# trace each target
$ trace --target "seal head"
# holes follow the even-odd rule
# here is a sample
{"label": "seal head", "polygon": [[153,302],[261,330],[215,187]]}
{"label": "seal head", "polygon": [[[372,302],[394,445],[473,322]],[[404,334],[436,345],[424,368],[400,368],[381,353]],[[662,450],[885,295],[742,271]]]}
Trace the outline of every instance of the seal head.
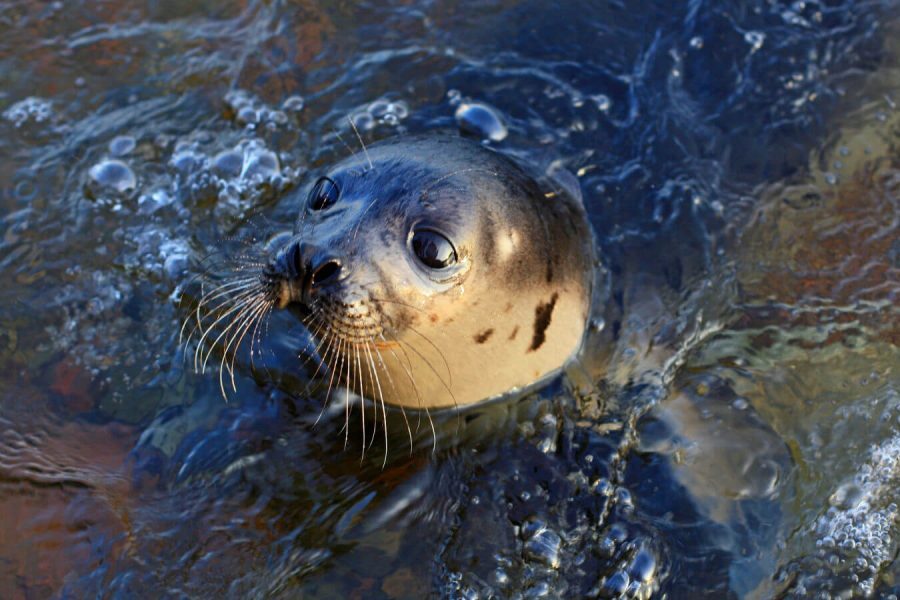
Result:
{"label": "seal head", "polygon": [[469,140],[451,137],[412,137],[386,141],[328,168],[305,192],[293,234],[276,247],[265,275],[277,291],[277,304],[297,310],[318,343],[317,353],[327,368],[319,370],[330,386],[344,386],[374,401],[407,408],[428,409],[470,405],[534,383],[557,371],[580,347],[590,309],[595,243],[579,196],[531,176],[509,159]]}

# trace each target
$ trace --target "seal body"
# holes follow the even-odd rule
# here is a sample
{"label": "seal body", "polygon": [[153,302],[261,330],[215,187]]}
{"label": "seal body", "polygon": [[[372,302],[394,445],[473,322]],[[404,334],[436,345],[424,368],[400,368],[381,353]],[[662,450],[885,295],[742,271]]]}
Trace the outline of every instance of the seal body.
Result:
{"label": "seal body", "polygon": [[276,282],[279,305],[295,308],[315,338],[321,363],[317,373],[331,387],[346,387],[369,399],[396,406],[426,409],[467,406],[534,383],[557,371],[580,347],[590,309],[596,245],[579,196],[542,177],[533,177],[511,160],[476,143],[457,137],[410,137],[381,142],[329,168],[305,191],[293,233],[275,246],[266,277]]}

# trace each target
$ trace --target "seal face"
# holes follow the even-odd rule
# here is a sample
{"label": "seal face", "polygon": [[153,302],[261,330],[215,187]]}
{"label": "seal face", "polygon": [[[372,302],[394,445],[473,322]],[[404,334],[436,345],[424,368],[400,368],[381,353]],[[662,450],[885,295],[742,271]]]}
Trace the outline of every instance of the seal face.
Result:
{"label": "seal face", "polygon": [[580,347],[590,307],[594,259],[593,236],[579,197],[544,186],[509,159],[466,139],[449,137],[411,137],[382,142],[329,168],[305,192],[293,234],[276,246],[263,276],[275,293],[278,306],[295,308],[318,343],[317,353],[326,367],[317,371],[330,385],[349,388],[366,398],[401,407],[427,409],[470,405],[533,383],[558,370]]}

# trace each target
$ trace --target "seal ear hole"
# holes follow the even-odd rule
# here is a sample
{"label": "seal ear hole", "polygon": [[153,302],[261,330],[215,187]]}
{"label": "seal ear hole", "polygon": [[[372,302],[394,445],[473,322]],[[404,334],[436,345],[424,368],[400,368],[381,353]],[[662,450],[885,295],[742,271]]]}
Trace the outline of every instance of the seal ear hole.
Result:
{"label": "seal ear hole", "polygon": [[340,196],[340,189],[336,183],[331,179],[327,177],[321,177],[316,182],[309,194],[308,205],[311,210],[323,210],[335,204],[338,200]]}
{"label": "seal ear hole", "polygon": [[440,269],[455,264],[458,260],[457,252],[451,242],[444,235],[429,229],[421,229],[413,233],[411,242],[413,251],[418,259],[426,266],[432,269]]}

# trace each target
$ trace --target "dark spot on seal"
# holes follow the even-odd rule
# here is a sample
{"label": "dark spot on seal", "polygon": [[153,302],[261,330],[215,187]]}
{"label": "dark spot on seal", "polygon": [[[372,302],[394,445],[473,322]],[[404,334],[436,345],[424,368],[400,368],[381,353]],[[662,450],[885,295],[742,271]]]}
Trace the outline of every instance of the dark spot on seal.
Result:
{"label": "dark spot on seal", "polygon": [[511,302],[507,302],[507,303],[504,308],[504,313],[509,313],[513,307],[513,305]]}
{"label": "dark spot on seal", "polygon": [[434,323],[438,322],[439,318],[439,316],[435,313],[431,313],[429,316],[430,321],[433,323]]}
{"label": "dark spot on seal", "polygon": [[490,328],[479,333],[474,336],[474,340],[479,344],[483,344],[490,338],[494,331],[494,329]]}
{"label": "dark spot on seal", "polygon": [[533,337],[531,345],[527,352],[531,352],[540,348],[545,341],[545,333],[547,328],[550,324],[553,310],[559,294],[554,293],[548,303],[540,303],[535,309],[535,317]]}
{"label": "dark spot on seal", "polygon": [[515,339],[519,331],[519,325],[515,326],[508,338],[511,341]]}

